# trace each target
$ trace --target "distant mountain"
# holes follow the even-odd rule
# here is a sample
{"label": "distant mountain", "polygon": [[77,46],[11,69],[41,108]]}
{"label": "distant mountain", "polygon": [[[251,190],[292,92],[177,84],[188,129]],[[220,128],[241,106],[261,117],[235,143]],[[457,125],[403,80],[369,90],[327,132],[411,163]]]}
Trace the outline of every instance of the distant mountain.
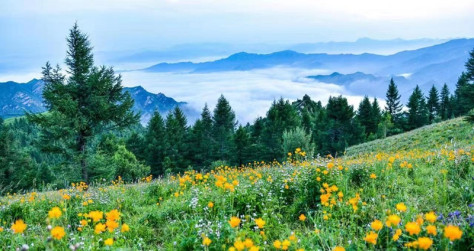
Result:
{"label": "distant mountain", "polygon": [[[19,83],[11,81],[10,82],[0,83],[0,117],[8,118],[23,115],[27,111],[37,113],[47,111],[43,104],[42,91],[45,83],[41,80],[34,79],[26,83]],[[122,90],[129,92],[131,96],[135,101],[133,111],[141,113],[141,123],[146,124],[149,120],[154,112],[157,111],[164,115],[177,106],[181,107],[187,116],[192,119],[196,117],[198,112],[188,106],[186,102],[179,102],[161,93],[155,94],[149,92],[139,85],[135,87],[126,87]]]}
{"label": "distant mountain", "polygon": [[[351,81],[354,77],[358,79],[364,78],[364,83],[376,84],[381,78],[386,80],[393,76],[406,76],[401,82],[412,88],[416,83],[426,90],[433,84],[440,86],[446,82],[452,89],[460,74],[464,69],[464,64],[469,57],[469,53],[474,47],[474,39],[456,39],[444,43],[414,50],[404,51],[390,55],[379,55],[367,53],[359,54],[329,54],[325,53],[313,54],[305,54],[289,50],[266,54],[258,54],[242,52],[234,54],[226,58],[213,61],[197,63],[188,62],[176,63],[160,63],[144,69],[144,71],[155,72],[176,72],[203,73],[229,71],[246,71],[276,67],[287,67],[309,69],[316,69],[343,74],[359,73],[355,75],[344,76],[345,81]],[[374,89],[369,89],[369,95],[381,95],[381,87]],[[320,76],[318,81],[327,82],[337,76],[328,77],[323,81]],[[369,75],[373,75],[375,79],[370,79]],[[361,77],[361,73],[367,75]],[[359,90],[356,94],[361,94]]]}

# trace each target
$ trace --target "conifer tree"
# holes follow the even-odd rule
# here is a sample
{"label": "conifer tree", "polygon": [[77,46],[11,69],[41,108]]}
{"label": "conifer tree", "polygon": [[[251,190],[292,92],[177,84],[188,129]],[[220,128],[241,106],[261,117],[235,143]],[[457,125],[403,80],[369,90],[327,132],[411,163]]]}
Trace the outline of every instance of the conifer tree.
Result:
{"label": "conifer tree", "polygon": [[43,69],[43,79],[45,83],[43,94],[45,104],[49,111],[45,114],[28,114],[28,119],[42,127],[42,149],[49,152],[62,153],[73,163],[77,163],[80,168],[82,179],[88,181],[89,166],[86,161],[89,154],[89,145],[93,137],[105,131],[124,128],[138,121],[138,115],[132,112],[133,100],[127,92],[123,92],[120,76],[116,76],[112,68],[103,67],[95,67],[93,58],[92,49],[87,35],[81,32],[76,23],[71,30],[67,39],[68,47],[66,61],[68,76],[63,75],[58,65],[54,70],[48,62]]}
{"label": "conifer tree", "polygon": [[166,138],[165,125],[162,117],[158,111],[155,111],[152,116],[148,124],[147,129],[145,136],[145,143],[146,163],[150,166],[151,170],[151,174],[155,176],[163,175],[164,173],[163,163],[166,146]]}
{"label": "conifer tree", "polygon": [[393,120],[396,116],[402,109],[402,105],[400,104],[400,100],[401,96],[399,94],[398,89],[395,83],[392,78],[388,87],[388,89],[386,93],[386,105],[385,110],[389,113]]}
{"label": "conifer tree", "polygon": [[369,136],[370,134],[375,132],[374,123],[373,123],[374,118],[372,112],[372,106],[368,97],[366,95],[359,105],[359,107],[357,113],[357,118],[360,123],[365,129],[366,136]]}
{"label": "conifer tree", "polygon": [[417,85],[410,97],[407,106],[409,110],[408,113],[408,128],[410,129],[414,129],[422,126],[427,124],[428,120],[428,113],[426,105],[426,102],[422,92],[418,85]]}
{"label": "conifer tree", "polygon": [[223,95],[221,95],[214,110],[212,119],[213,123],[212,127],[213,129],[214,155],[216,160],[230,161],[232,153],[233,145],[232,137],[234,133],[236,124],[235,118],[235,114],[230,105]]}
{"label": "conifer tree", "polygon": [[249,154],[250,138],[248,133],[246,129],[240,125],[236,131],[234,136],[234,140],[235,150],[233,155],[234,157],[234,162],[239,166],[241,166],[245,164],[249,161]]}
{"label": "conifer tree", "polygon": [[438,91],[434,85],[433,85],[429,92],[428,98],[427,101],[427,107],[429,116],[428,121],[429,119],[429,123],[433,123],[437,115],[438,117],[439,115],[440,106],[439,101],[439,95]]}
{"label": "conifer tree", "polygon": [[187,168],[189,163],[187,158],[188,154],[187,139],[187,120],[182,111],[177,105],[173,111],[169,113],[166,119],[165,131],[166,145],[166,150],[165,152],[168,159],[164,165],[164,169],[170,169],[173,173],[183,172]]}
{"label": "conifer tree", "polygon": [[440,96],[440,103],[439,110],[439,114],[442,120],[446,120],[447,119],[451,116],[450,112],[451,108],[450,97],[450,92],[448,87],[446,83],[445,83],[442,88]]}

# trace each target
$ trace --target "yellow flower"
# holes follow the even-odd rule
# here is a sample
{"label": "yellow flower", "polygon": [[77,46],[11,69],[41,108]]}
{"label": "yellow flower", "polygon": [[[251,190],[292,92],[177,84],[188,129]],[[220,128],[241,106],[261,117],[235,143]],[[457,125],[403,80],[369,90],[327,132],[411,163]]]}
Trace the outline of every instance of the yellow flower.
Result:
{"label": "yellow flower", "polygon": [[64,228],[59,226],[54,227],[51,231],[51,235],[54,239],[59,240],[63,238],[65,234]]}
{"label": "yellow flower", "polygon": [[399,216],[394,214],[393,214],[389,216],[388,217],[388,218],[386,222],[386,224],[389,228],[390,227],[393,225],[393,226],[397,226],[400,222],[401,220]]}
{"label": "yellow flower", "polygon": [[69,196],[71,195],[65,194],[61,197],[63,197],[63,199],[68,200],[72,197]]}
{"label": "yellow flower", "polygon": [[209,202],[207,206],[210,208],[213,208],[214,207],[214,203],[213,202]]}
{"label": "yellow flower", "polygon": [[299,217],[300,222],[301,221],[305,221],[306,220],[306,216],[303,214],[302,213]]}
{"label": "yellow flower", "polygon": [[62,214],[62,212],[60,208],[58,207],[54,207],[48,212],[48,216],[50,219],[59,218]]}
{"label": "yellow flower", "polygon": [[282,243],[282,249],[284,250],[288,250],[288,248],[291,244],[291,243],[290,241],[285,239]]}
{"label": "yellow flower", "polygon": [[374,233],[376,232],[371,232],[369,233],[368,233],[364,239],[365,241],[374,245],[377,243],[378,234]]}
{"label": "yellow flower", "polygon": [[109,238],[105,240],[104,243],[104,244],[108,246],[112,246],[114,242],[115,241],[111,238]]}
{"label": "yellow flower", "polygon": [[402,202],[403,203],[399,203],[396,205],[396,209],[401,212],[405,212],[407,209],[406,205]]}
{"label": "yellow flower", "polygon": [[463,233],[459,228],[459,227],[451,225],[449,225],[444,228],[444,236],[452,241],[456,240],[461,238]]}
{"label": "yellow flower", "polygon": [[236,250],[240,251],[245,249],[245,245],[242,241],[238,240],[234,242],[234,246]]}
{"label": "yellow flower", "polygon": [[19,219],[20,220],[16,220],[14,224],[13,223],[11,229],[12,229],[14,233],[19,234],[23,233],[26,230],[27,226],[24,222],[23,220]]}
{"label": "yellow flower", "polygon": [[437,230],[436,226],[432,225],[430,225],[426,227],[427,233],[433,235],[437,235]]}
{"label": "yellow flower", "polygon": [[267,223],[261,218],[257,218],[259,219],[255,219],[255,222],[259,229],[263,229],[265,224]]}
{"label": "yellow flower", "polygon": [[89,224],[88,223],[86,219],[85,221],[84,219],[80,221],[81,226],[85,226]]}
{"label": "yellow flower", "polygon": [[249,250],[250,251],[259,251],[260,248],[256,246],[252,246]]}
{"label": "yellow flower", "polygon": [[114,230],[114,229],[118,228],[119,224],[115,221],[109,220],[107,220],[106,223],[107,228],[109,232],[113,232]]}
{"label": "yellow flower", "polygon": [[107,226],[101,223],[98,223],[95,227],[94,233],[97,234],[99,234],[105,231],[106,227]]}
{"label": "yellow flower", "polygon": [[405,230],[411,235],[418,234],[421,230],[420,226],[415,222],[408,222],[405,226]]}
{"label": "yellow flower", "polygon": [[110,221],[116,221],[120,219],[120,212],[117,211],[119,210],[114,209],[110,211],[111,212],[106,213],[106,219]]}
{"label": "yellow flower", "polygon": [[103,217],[103,212],[99,211],[91,211],[90,213],[89,211],[88,217],[92,219],[94,223],[95,222],[96,222],[102,219]]}
{"label": "yellow flower", "polygon": [[418,240],[418,246],[420,249],[427,250],[430,248],[433,243],[432,239],[431,239],[427,237],[419,237]]}
{"label": "yellow flower", "polygon": [[202,242],[203,245],[208,246],[212,243],[212,240],[207,237],[205,237]]}
{"label": "yellow flower", "polygon": [[281,241],[277,240],[273,242],[273,246],[277,249],[281,249],[281,245],[282,245]]}
{"label": "yellow flower", "polygon": [[129,225],[125,223],[124,223],[121,228],[121,232],[124,233],[125,232],[129,232],[130,230]]}
{"label": "yellow flower", "polygon": [[334,248],[333,251],[345,251],[345,248],[340,246],[338,246]]}
{"label": "yellow flower", "polygon": [[0,227],[0,232],[3,232],[4,230],[4,228],[2,227]]}
{"label": "yellow flower", "polygon": [[372,173],[371,172],[370,178],[372,179],[376,179],[377,178],[376,174]]}
{"label": "yellow flower", "polygon": [[425,219],[430,222],[433,223],[437,220],[437,217],[435,213],[434,212],[430,212],[425,214]]}
{"label": "yellow flower", "polygon": [[371,228],[377,231],[378,231],[383,228],[383,224],[380,220],[376,220],[371,223]]}
{"label": "yellow flower", "polygon": [[232,228],[238,227],[240,224],[241,220],[237,217],[230,217],[232,218],[228,221]]}
{"label": "yellow flower", "polygon": [[334,163],[330,162],[327,164],[327,168],[330,169],[334,167]]}
{"label": "yellow flower", "polygon": [[244,244],[246,248],[249,248],[253,246],[254,244],[252,240],[248,238],[246,240],[245,238]]}

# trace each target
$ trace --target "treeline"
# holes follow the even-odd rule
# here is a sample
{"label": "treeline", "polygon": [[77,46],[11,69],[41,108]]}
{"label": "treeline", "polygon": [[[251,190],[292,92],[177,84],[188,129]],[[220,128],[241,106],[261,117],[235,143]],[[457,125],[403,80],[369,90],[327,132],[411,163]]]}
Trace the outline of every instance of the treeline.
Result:
{"label": "treeline", "polygon": [[288,153],[300,148],[310,157],[320,155],[340,156],[348,146],[414,129],[435,122],[467,114],[474,106],[474,49],[470,54],[465,73],[460,76],[453,95],[445,84],[440,92],[433,86],[427,96],[416,85],[404,108],[396,83],[392,79],[387,88],[385,107],[381,107],[377,99],[364,97],[356,110],[343,96],[330,97],[326,105],[312,99],[307,95],[293,102],[281,98],[274,101],[264,117],[257,118],[252,124],[239,125],[232,107],[223,95],[212,110],[207,105],[203,108],[200,118],[191,126],[178,106],[164,118],[156,111],[145,128],[138,123],[138,115],[131,112],[133,101],[127,93],[122,92],[121,79],[116,76],[111,68],[94,66],[92,50],[87,37],[75,25],[71,30],[68,38],[67,69],[69,76],[62,75],[60,67],[52,68],[48,62],[42,71],[45,84],[43,96],[49,111],[43,114],[31,114],[7,124],[0,120],[0,193],[22,189],[38,188],[50,184],[58,188],[68,186],[71,182],[112,180],[120,176],[125,180],[133,181],[150,174],[156,176],[182,172],[189,169],[208,170],[223,165],[244,165],[258,161],[282,161],[288,157]]}

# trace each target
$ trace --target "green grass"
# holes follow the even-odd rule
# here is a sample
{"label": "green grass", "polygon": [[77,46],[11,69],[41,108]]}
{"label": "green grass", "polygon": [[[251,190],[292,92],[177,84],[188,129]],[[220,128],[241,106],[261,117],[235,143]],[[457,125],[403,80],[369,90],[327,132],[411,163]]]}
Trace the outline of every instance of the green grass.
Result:
{"label": "green grass", "polygon": [[[330,250],[340,245],[347,250],[399,250],[421,237],[429,237],[433,242],[431,248],[443,250],[469,250],[474,248],[472,223],[474,190],[474,159],[473,130],[471,125],[457,119],[415,130],[401,135],[352,147],[347,151],[349,156],[336,159],[304,159],[300,157],[285,163],[264,163],[245,168],[234,168],[224,167],[207,174],[189,172],[180,176],[168,177],[131,184],[94,184],[86,190],[74,188],[43,193],[6,196],[0,199],[0,225],[5,229],[0,234],[0,249],[7,250],[18,248],[25,244],[40,250],[47,249],[66,250],[72,244],[88,250],[114,249],[173,250],[228,250],[235,246],[239,248],[247,240],[247,251],[258,246],[261,250],[277,250],[273,244],[286,243],[288,250]],[[93,233],[97,223],[105,224],[106,220],[102,219],[98,222],[90,222],[79,231],[80,220],[87,219],[84,215],[95,210],[106,213],[116,208],[121,214],[118,225],[125,223],[130,226],[130,231],[122,233],[119,228],[98,234]],[[435,223],[419,222],[420,232],[411,236],[404,228],[407,223],[421,219],[432,210],[439,218]],[[401,217],[400,225],[388,227],[384,224],[380,230],[371,230],[370,223],[379,219],[383,224],[392,213]],[[451,241],[444,236],[443,230],[448,225],[458,226],[462,234],[462,238]],[[16,219],[23,219],[28,226],[22,234],[14,234],[9,228]],[[66,235],[59,240],[53,239],[47,225],[64,227]],[[48,219],[48,211],[57,206],[64,211],[58,219]],[[375,246],[363,239],[372,231],[378,235]],[[431,235],[427,233],[427,225],[437,226],[437,235]],[[241,220],[237,227],[233,228],[228,221],[235,216]],[[259,229],[254,221],[261,217],[265,222],[263,229]],[[396,210],[397,203],[404,203],[408,209],[403,212]],[[397,229],[403,231],[397,241],[391,240]],[[105,246],[104,241],[110,238],[115,241],[112,246]],[[208,246],[202,245],[206,238],[212,241]],[[300,215],[307,217],[304,221],[299,220]],[[208,206],[209,202],[215,204],[212,208]],[[72,198],[62,198],[66,194]]]}

